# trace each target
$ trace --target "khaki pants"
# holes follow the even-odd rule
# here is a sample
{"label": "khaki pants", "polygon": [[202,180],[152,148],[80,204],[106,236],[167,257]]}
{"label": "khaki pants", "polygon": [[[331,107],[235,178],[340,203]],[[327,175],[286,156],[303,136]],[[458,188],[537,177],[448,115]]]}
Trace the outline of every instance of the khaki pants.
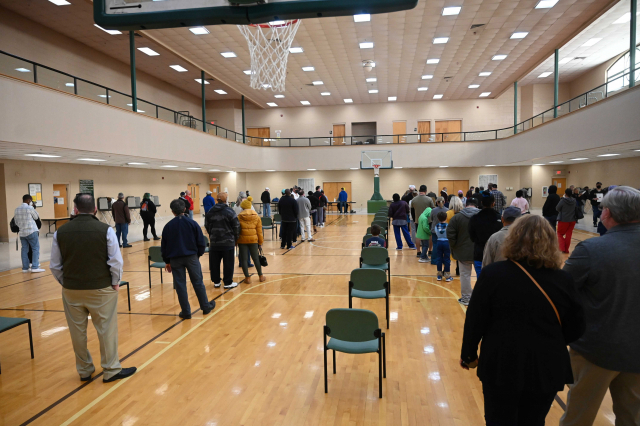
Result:
{"label": "khaki pants", "polygon": [[612,371],[597,366],[587,360],[577,352],[571,349],[570,356],[575,383],[569,387],[566,412],[561,419],[560,426],[591,426],[595,420],[596,416],[607,390],[610,390],[613,402],[613,411],[616,417],[615,426],[629,426],[640,425],[640,374]]}
{"label": "khaki pants", "polygon": [[76,367],[81,379],[90,376],[95,370],[92,358],[87,347],[87,330],[88,316],[91,315],[93,324],[97,332],[100,344],[101,360],[101,365],[103,369],[103,378],[108,379],[118,374],[121,370],[118,353],[117,303],[119,293],[110,286],[106,288],[94,290],[76,290],[62,289],[62,296],[65,313],[71,337],[76,359]]}

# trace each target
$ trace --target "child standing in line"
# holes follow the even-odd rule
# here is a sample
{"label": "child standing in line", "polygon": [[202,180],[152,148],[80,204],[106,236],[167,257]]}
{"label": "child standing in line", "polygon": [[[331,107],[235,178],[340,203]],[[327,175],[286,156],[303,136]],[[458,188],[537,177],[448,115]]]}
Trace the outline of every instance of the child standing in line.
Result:
{"label": "child standing in line", "polygon": [[450,274],[450,248],[447,236],[446,229],[448,225],[446,222],[447,216],[446,212],[439,212],[437,217],[440,222],[435,227],[435,233],[437,240],[435,250],[437,254],[437,280],[441,281],[443,276],[442,267],[444,262],[444,273],[445,281],[449,282],[453,281],[453,278]]}

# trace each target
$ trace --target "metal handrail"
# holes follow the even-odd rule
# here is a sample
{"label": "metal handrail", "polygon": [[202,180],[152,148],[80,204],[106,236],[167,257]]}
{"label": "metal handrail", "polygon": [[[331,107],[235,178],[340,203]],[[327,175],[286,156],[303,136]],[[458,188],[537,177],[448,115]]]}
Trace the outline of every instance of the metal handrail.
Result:
{"label": "metal handrail", "polygon": [[[640,69],[637,67],[615,77],[609,78],[607,82],[595,88],[523,121],[515,125],[497,129],[466,132],[449,132],[356,136],[345,136],[335,137],[331,136],[291,138],[259,138],[236,132],[208,122],[203,126],[202,120],[191,116],[190,111],[176,111],[139,98],[138,101],[154,106],[156,118],[164,119],[160,117],[160,109],[173,113],[173,122],[193,129],[206,128],[207,133],[211,134],[241,143],[266,147],[274,146],[278,147],[287,146],[291,147],[312,146],[319,146],[374,145],[394,143],[421,143],[471,141],[495,140],[513,136],[515,127],[518,133],[522,132],[554,119],[554,111],[558,110],[558,117],[572,111],[572,102],[579,100],[576,110],[609,97],[608,85],[622,78],[622,87],[615,94],[625,90],[624,78]],[[34,83],[38,83],[38,68],[46,69],[74,79],[74,95],[78,95],[78,80],[105,90],[105,103],[109,104],[110,93],[115,93],[131,99],[130,95],[30,60],[25,59],[19,56],[0,50],[0,54],[14,58],[32,65],[33,69]],[[489,137],[475,138],[471,135],[483,135],[493,135]],[[323,144],[313,144],[314,140],[323,140]],[[299,144],[298,141],[308,141],[305,145]],[[566,113],[563,108],[565,104],[568,107]],[[499,132],[505,132],[503,136],[499,136]],[[409,138],[416,142],[408,142]],[[601,99],[594,95],[600,94]],[[373,139],[373,144],[367,141]],[[535,125],[536,120],[541,123]],[[277,142],[276,146],[271,144]]]}

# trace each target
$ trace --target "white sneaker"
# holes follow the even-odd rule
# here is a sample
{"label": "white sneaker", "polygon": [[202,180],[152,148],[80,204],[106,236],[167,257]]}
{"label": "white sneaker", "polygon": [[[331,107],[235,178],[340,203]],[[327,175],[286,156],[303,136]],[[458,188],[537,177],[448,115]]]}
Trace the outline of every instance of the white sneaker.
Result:
{"label": "white sneaker", "polygon": [[305,242],[306,240],[305,239],[301,239],[301,242]]}
{"label": "white sneaker", "polygon": [[232,282],[231,284],[225,285],[224,286],[225,289],[229,289],[234,288],[238,286],[238,283],[236,282]]}
{"label": "white sneaker", "polygon": [[219,288],[221,285],[220,281],[219,283],[214,283],[214,287],[217,288]]}
{"label": "white sneaker", "polygon": [[22,271],[23,273],[27,273],[31,272],[31,268],[27,269],[23,269]]}
{"label": "white sneaker", "polygon": [[31,272],[34,273],[42,272],[46,272],[45,269],[37,268],[35,269],[31,269]]}

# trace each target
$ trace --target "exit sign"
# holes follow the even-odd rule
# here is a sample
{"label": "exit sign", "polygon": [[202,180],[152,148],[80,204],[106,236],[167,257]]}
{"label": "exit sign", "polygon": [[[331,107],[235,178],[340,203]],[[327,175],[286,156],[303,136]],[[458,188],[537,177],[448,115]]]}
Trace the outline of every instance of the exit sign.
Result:
{"label": "exit sign", "polygon": [[561,175],[562,173],[563,172],[559,170],[557,171],[556,172],[557,175]]}
{"label": "exit sign", "polygon": [[217,181],[217,178],[213,177],[215,178],[212,178],[212,181],[215,182]]}

